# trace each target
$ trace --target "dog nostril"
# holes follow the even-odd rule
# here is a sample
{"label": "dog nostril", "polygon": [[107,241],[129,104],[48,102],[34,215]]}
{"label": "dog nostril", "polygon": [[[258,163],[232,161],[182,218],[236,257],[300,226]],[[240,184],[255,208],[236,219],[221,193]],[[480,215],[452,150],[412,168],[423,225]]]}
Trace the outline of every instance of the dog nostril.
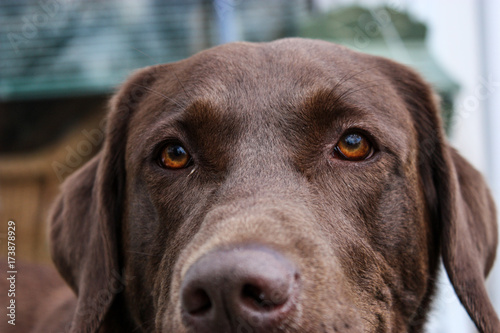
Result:
{"label": "dog nostril", "polygon": [[250,284],[245,284],[242,289],[241,295],[244,302],[250,305],[259,309],[266,310],[271,310],[275,306],[271,301],[267,299],[266,295],[262,289],[257,286]]}
{"label": "dog nostril", "polygon": [[201,289],[197,289],[189,295],[190,296],[185,298],[185,308],[188,313],[193,316],[202,316],[208,312],[212,308],[212,303],[209,296],[205,290]]}
{"label": "dog nostril", "polygon": [[242,301],[249,306],[259,311],[273,311],[273,310],[287,302],[288,298],[287,296],[283,297],[285,295],[278,295],[275,290],[266,292],[265,290],[257,285],[248,283],[243,286],[241,294]]}

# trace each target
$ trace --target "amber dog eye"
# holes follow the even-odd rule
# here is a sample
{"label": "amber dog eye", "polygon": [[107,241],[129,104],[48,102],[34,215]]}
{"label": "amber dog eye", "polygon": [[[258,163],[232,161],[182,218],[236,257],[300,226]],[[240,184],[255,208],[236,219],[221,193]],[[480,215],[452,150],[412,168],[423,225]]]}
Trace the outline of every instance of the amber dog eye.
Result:
{"label": "amber dog eye", "polygon": [[185,149],[185,148],[178,144],[167,144],[161,152],[160,161],[163,166],[170,169],[179,169],[184,168],[190,164],[191,158]]}
{"label": "amber dog eye", "polygon": [[360,161],[368,158],[371,154],[373,150],[372,146],[369,140],[364,136],[360,134],[356,133],[350,133],[343,135],[337,144],[334,150],[334,156],[347,160],[354,161]]}

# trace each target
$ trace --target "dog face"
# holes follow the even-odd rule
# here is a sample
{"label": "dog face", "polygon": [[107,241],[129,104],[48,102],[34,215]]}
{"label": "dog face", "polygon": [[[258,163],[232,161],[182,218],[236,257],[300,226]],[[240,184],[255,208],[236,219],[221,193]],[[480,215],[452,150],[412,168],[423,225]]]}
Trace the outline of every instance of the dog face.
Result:
{"label": "dog face", "polygon": [[[493,264],[497,239],[494,205],[480,175],[453,150],[449,148],[443,136],[436,103],[428,86],[412,71],[388,60],[357,53],[327,42],[292,39],[263,44],[237,43],[216,47],[179,62],[142,69],[129,79],[112,100],[105,145],[97,157],[67,181],[52,217],[52,250],[55,264],[79,297],[72,331],[120,328],[148,332],[421,332],[432,296],[440,255],[459,297],[480,330],[486,332],[500,329],[500,325],[485,290],[484,279]],[[122,293],[111,287],[118,274],[127,279]]]}

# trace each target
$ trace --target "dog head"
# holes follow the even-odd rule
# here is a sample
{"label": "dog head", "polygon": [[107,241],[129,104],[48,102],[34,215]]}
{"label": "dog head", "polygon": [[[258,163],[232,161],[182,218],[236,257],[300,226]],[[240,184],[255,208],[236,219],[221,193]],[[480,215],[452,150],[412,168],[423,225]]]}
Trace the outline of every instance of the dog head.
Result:
{"label": "dog head", "polygon": [[423,327],[434,289],[440,257],[459,298],[481,332],[499,331],[500,324],[486,292],[484,280],[493,265],[497,240],[495,208],[483,178],[447,144],[442,130],[437,103],[429,86],[410,69],[382,58],[361,54],[327,42],[289,39],[266,44],[236,43],[216,47],[179,62],[145,68],[134,74],[112,98],[104,147],[94,159],[67,180],[51,217],[52,257],[61,274],[79,297],[73,323],[73,332],[122,327],[147,332],[419,332]]}

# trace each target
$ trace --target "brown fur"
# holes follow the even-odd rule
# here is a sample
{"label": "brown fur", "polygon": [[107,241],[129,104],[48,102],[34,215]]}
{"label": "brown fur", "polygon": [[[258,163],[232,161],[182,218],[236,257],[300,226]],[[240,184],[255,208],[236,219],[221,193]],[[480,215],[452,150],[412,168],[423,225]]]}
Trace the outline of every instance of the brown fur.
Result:
{"label": "brown fur", "polygon": [[[482,177],[448,145],[442,131],[438,107],[429,86],[410,69],[385,59],[361,54],[327,42],[288,38],[267,44],[235,43],[212,48],[180,62],[142,69],[132,76],[112,99],[105,144],[100,154],[67,181],[52,216],[52,255],[58,270],[78,296],[71,332],[187,332],[180,314],[179,287],[188,268],[208,251],[229,245],[256,243],[272,247],[294,262],[300,271],[302,284],[299,306],[275,332],[422,332],[429,309],[441,256],[459,298],[481,332],[500,332],[500,323],[486,293],[484,281],[493,264],[497,242],[495,207]],[[370,136],[376,147],[376,154],[366,161],[350,162],[332,158],[332,150],[339,137],[349,128],[361,129]],[[193,156],[194,163],[184,170],[167,170],[159,167],[156,158],[160,145],[171,138],[180,141]],[[231,330],[260,332],[257,323],[242,322]]]}

